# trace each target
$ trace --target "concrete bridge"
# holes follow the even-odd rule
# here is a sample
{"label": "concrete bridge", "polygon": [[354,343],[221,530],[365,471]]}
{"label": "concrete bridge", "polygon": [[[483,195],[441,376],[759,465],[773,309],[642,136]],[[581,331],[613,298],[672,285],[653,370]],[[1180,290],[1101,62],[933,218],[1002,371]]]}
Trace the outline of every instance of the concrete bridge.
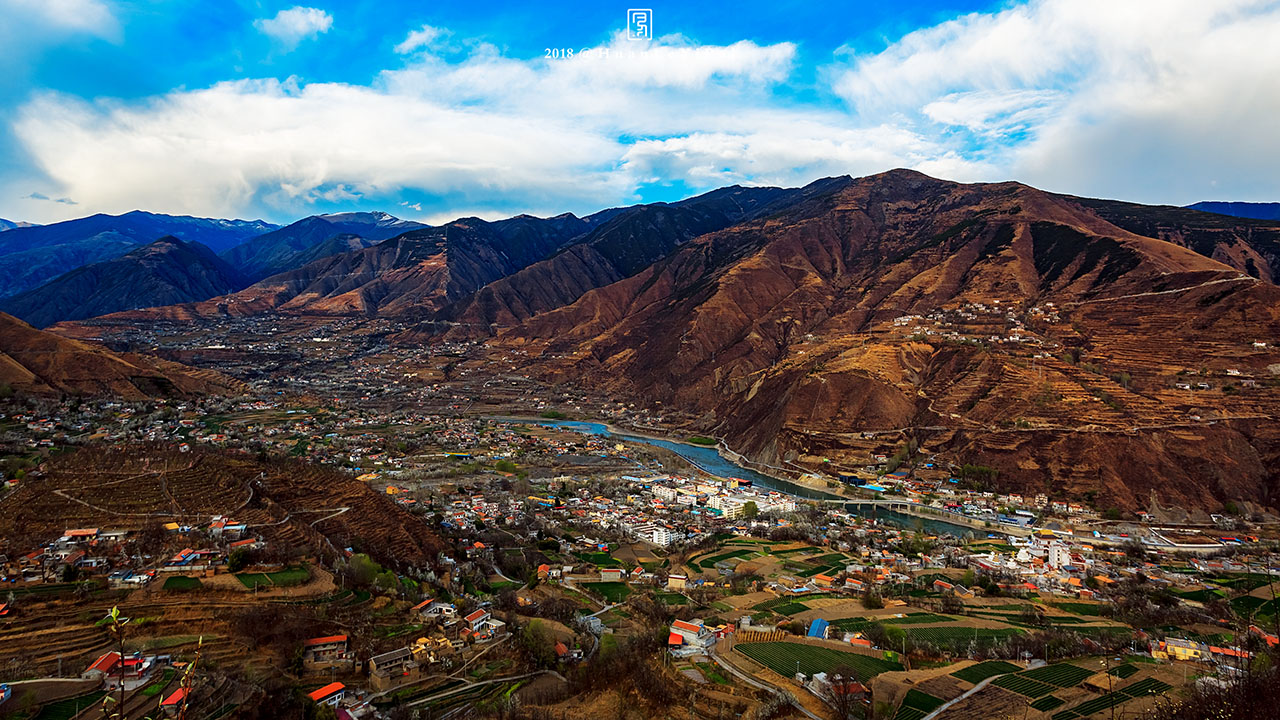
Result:
{"label": "concrete bridge", "polygon": [[923,519],[928,519],[964,527],[972,528],[976,532],[988,532],[1027,537],[1032,535],[1034,530],[1019,526],[982,520],[965,515],[920,504],[901,499],[848,498],[822,499],[811,501],[823,504],[874,510],[880,508]]}

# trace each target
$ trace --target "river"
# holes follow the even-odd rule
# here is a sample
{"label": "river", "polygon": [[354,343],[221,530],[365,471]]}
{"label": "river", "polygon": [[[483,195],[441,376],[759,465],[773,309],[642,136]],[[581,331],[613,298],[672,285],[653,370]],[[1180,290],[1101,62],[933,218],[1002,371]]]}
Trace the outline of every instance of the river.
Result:
{"label": "river", "polygon": [[[721,456],[717,448],[611,431],[604,423],[562,420],[528,420],[513,418],[490,418],[496,421],[523,424],[534,424],[652,445],[675,453],[703,471],[720,478],[737,478],[749,481],[755,487],[771,490],[806,499],[839,499],[837,495],[817,490],[753,470]],[[845,505],[849,511],[864,517],[871,517],[904,528],[919,528],[931,534],[948,534],[960,537],[974,530],[970,528],[941,521],[909,515],[882,508],[870,508],[854,505]]]}

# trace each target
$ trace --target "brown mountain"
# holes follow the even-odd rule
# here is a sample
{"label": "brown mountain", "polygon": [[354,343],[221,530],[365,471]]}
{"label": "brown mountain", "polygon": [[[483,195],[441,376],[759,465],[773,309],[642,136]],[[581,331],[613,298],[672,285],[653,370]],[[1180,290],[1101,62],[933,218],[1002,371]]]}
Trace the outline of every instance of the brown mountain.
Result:
{"label": "brown mountain", "polygon": [[129,399],[152,397],[240,393],[244,388],[242,383],[212,371],[196,369],[150,356],[134,353],[115,353],[92,343],[67,339],[35,328],[7,314],[0,313],[0,385],[14,391],[41,394],[113,395]]}
{"label": "brown mountain", "polygon": [[117,258],[77,268],[31,291],[0,301],[0,308],[39,327],[45,327],[64,320],[76,320],[119,311],[202,300],[238,290],[245,284],[237,272],[202,245],[168,236]]}
{"label": "brown mountain", "polygon": [[856,468],[913,440],[944,461],[993,467],[1002,486],[1098,498],[1121,507],[1145,505],[1150,494],[1186,506],[1216,507],[1228,498],[1280,505],[1280,425],[1274,422],[1280,400],[1271,378],[1280,356],[1269,344],[1280,335],[1280,289],[1181,246],[1124,230],[1079,201],[1013,183],[969,185],[941,181],[907,170],[832,184],[829,190],[779,212],[698,237],[637,274],[587,293],[569,306],[540,314],[498,335],[498,353],[517,347],[530,354],[529,370],[549,380],[572,382],[613,396],[636,398],[693,418],[688,428],[720,435],[735,449],[759,460],[801,468]]}
{"label": "brown mountain", "polygon": [[590,290],[604,286],[638,273],[694,237],[777,211],[812,194],[820,193],[832,181],[821,181],[802,189],[728,187],[674,203],[654,203],[617,210],[574,244],[551,257],[495,281],[444,308],[418,330],[405,337],[424,339],[444,330],[451,337],[473,337],[489,335],[499,328],[512,326],[532,316],[570,304]]}
{"label": "brown mountain", "polygon": [[1099,216],[1121,228],[1140,235],[1162,239],[1188,248],[1274,284],[1280,281],[1280,219],[1258,219],[1220,214],[1198,207],[1149,206],[1110,200],[1074,198],[1076,202],[1096,212]]}

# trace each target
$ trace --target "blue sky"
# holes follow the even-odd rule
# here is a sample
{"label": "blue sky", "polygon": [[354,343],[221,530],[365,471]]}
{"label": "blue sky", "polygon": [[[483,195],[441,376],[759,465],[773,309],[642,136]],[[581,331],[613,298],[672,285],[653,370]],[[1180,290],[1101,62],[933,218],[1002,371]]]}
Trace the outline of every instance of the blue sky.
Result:
{"label": "blue sky", "polygon": [[[1279,112],[1280,8],[1275,1],[1067,0],[1004,3],[952,1],[905,4],[873,2],[598,3],[236,2],[73,0],[0,0],[0,192],[0,217],[41,222],[129,209],[287,221],[316,212],[374,208],[433,223],[464,215],[545,214],[677,198],[727,184],[798,184],[831,174],[863,175],[902,166],[965,182],[1016,179],[1054,191],[1183,205],[1200,199],[1280,200],[1280,136],[1271,129]],[[626,38],[626,10],[633,4],[653,9],[653,39]]]}

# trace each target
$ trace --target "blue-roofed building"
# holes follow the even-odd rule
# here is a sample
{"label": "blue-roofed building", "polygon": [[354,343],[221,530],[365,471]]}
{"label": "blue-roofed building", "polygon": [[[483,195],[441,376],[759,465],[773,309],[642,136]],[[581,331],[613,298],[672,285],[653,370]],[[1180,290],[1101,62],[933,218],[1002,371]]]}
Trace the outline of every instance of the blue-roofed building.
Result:
{"label": "blue-roofed building", "polygon": [[829,626],[828,621],[824,619],[818,618],[811,621],[807,636],[826,640]]}

